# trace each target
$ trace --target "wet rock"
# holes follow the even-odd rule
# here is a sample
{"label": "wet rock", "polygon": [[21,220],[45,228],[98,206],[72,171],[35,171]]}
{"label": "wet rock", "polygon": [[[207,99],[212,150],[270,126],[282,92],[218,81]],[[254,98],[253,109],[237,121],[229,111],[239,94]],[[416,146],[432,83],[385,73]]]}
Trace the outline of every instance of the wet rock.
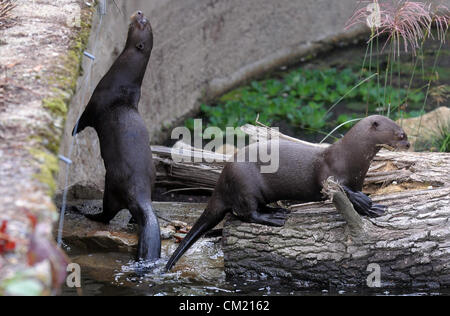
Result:
{"label": "wet rock", "polygon": [[[87,251],[130,252],[134,252],[137,246],[138,241],[137,234],[137,226],[134,224],[130,224],[131,216],[128,210],[123,210],[107,225],[89,220],[83,214],[94,214],[102,211],[102,200],[82,200],[69,202],[67,208],[63,232],[63,240],[66,245],[83,252]],[[204,210],[205,205],[201,204],[154,202],[153,205],[160,222],[161,236],[163,240],[171,239],[187,231]]]}
{"label": "wet rock", "polygon": [[176,242],[181,242],[186,236],[188,234],[181,233],[177,233],[173,235],[175,236],[173,237],[178,241]]}
{"label": "wet rock", "polygon": [[[68,200],[88,200],[103,199],[103,188],[98,185],[92,182],[88,181],[83,181],[75,183],[68,188],[67,196]],[[62,196],[63,192],[62,191],[57,194],[56,200],[62,200]]]}
{"label": "wet rock", "polygon": [[[80,211],[71,206],[66,214],[63,232],[63,240],[65,244],[78,249],[89,251],[103,250],[114,251],[123,251],[128,252],[133,250],[137,245],[137,230],[135,225],[128,224],[131,217],[128,211],[121,211],[111,223],[107,225],[89,220]],[[96,213],[91,211],[86,212],[87,209],[95,209],[96,203],[82,204],[87,207],[82,209],[85,213]]]}
{"label": "wet rock", "polygon": [[396,122],[402,127],[407,134],[412,146],[411,145],[411,150],[430,150],[433,145],[433,140],[440,136],[443,130],[450,128],[450,108],[446,107],[441,107],[420,117],[405,119],[401,119]]}
{"label": "wet rock", "polygon": [[170,225],[166,227],[161,227],[160,230],[161,235],[161,239],[165,240],[167,239],[171,239],[176,233],[176,229],[174,226]]}
{"label": "wet rock", "polygon": [[175,220],[170,223],[177,229],[180,229],[187,226],[188,224],[185,222]]}

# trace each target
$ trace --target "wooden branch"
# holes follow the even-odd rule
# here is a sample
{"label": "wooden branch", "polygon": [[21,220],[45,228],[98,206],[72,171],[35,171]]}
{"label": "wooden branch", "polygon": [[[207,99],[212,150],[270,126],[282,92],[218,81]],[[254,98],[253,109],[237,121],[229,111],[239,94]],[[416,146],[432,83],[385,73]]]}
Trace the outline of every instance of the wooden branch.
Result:
{"label": "wooden branch", "polygon": [[[224,164],[230,157],[226,155],[218,154],[210,152],[206,152],[192,148],[188,149],[184,148],[180,148],[174,152],[179,159],[183,158],[187,161],[192,162],[175,162],[172,158],[172,148],[157,146],[152,146],[153,157],[157,172],[157,186],[188,188],[198,188],[198,187],[214,189],[222,170]],[[205,161],[200,163],[195,163],[193,159],[214,160],[211,164]]]}
{"label": "wooden branch", "polygon": [[261,124],[259,124],[263,126],[256,126],[249,124],[244,125],[240,128],[243,132],[250,136],[250,138],[254,141],[260,140],[264,140],[270,138],[279,138],[279,139],[291,141],[311,146],[322,147],[328,147],[330,144],[317,144],[311,143],[295,138],[288,136],[283,134],[277,130]]}
{"label": "wooden branch", "polygon": [[331,177],[330,177],[325,184],[324,192],[328,195],[336,208],[341,214],[347,223],[350,231],[353,236],[359,236],[365,234],[364,228],[364,224],[362,220],[360,215],[356,212],[353,206],[345,193],[340,185]]}

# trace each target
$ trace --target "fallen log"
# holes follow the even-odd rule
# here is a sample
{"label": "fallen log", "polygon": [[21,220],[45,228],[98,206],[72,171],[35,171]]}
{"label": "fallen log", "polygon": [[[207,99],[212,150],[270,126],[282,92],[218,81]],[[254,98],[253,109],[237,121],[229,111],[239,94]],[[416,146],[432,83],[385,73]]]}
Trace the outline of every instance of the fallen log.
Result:
{"label": "fallen log", "polygon": [[373,190],[378,185],[378,190],[389,194],[372,196],[375,203],[387,205],[390,211],[384,216],[376,219],[362,218],[355,212],[351,213],[346,195],[338,191],[331,194],[334,202],[314,203],[292,206],[292,212],[285,226],[281,228],[275,228],[241,222],[232,216],[228,217],[224,227],[223,247],[226,275],[233,279],[249,279],[274,278],[298,288],[358,287],[413,288],[444,288],[450,286],[450,177],[448,173],[450,166],[450,154],[390,153],[385,152],[376,157],[366,181],[366,188]]}
{"label": "fallen log", "polygon": [[[374,159],[365,180],[364,193],[386,193],[393,190],[398,191],[410,189],[426,188],[430,186],[443,186],[446,180],[443,178],[449,165],[448,159],[445,154],[433,153],[392,152],[385,150],[381,150]],[[178,152],[178,155],[187,158],[206,158],[215,162],[175,162],[172,158],[172,148],[160,146],[152,146],[153,156],[157,171],[157,185],[165,187],[198,188],[213,190],[217,182],[221,172],[226,162],[231,156],[198,150],[191,147]]]}
{"label": "fallen log", "polygon": [[[225,163],[230,157],[225,155],[209,152],[199,151],[192,147],[177,151],[178,156],[188,159],[192,159],[192,162],[177,162],[172,159],[172,148],[160,146],[152,146],[153,158],[156,167],[157,173],[156,185],[164,187],[191,188],[199,188],[213,190],[216,184]],[[195,163],[193,158],[202,158],[210,160],[214,160],[214,162],[209,162],[204,161],[200,163]]]}
{"label": "fallen log", "polygon": [[[297,288],[326,287],[339,287],[440,288],[450,286],[450,177],[450,155],[435,153],[390,152],[383,149],[375,158],[365,180],[364,192],[371,194],[375,203],[387,205],[389,209],[387,215],[376,219],[362,218],[354,211],[343,193],[335,190],[330,195],[334,201],[302,204],[291,206],[292,212],[284,228],[276,228],[240,222],[230,214],[226,219],[223,235],[223,248],[225,259],[225,272],[229,278],[243,280],[272,277]],[[212,163],[176,162],[171,159],[171,148],[153,147],[158,173],[157,183],[172,186],[213,189],[228,156],[205,152],[184,146],[180,155],[187,157],[208,155],[217,159]],[[260,134],[262,128],[248,127],[245,132]]]}

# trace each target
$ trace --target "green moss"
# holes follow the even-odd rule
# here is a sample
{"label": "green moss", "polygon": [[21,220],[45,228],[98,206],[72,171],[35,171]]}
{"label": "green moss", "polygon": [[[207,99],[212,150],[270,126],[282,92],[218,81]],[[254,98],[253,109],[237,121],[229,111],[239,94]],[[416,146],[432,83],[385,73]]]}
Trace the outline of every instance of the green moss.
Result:
{"label": "green moss", "polygon": [[43,106],[48,110],[54,115],[59,116],[64,116],[65,118],[67,111],[67,105],[65,101],[62,97],[51,97],[53,98],[44,99],[43,102]]}
{"label": "green moss", "polygon": [[48,187],[48,192],[51,197],[55,193],[56,187],[55,178],[58,171],[58,160],[56,156],[52,154],[45,150],[35,149],[30,149],[30,153],[36,160],[40,165],[40,169],[39,173],[35,174],[35,178],[40,182]]}
{"label": "green moss", "polygon": [[51,153],[55,155],[58,153],[60,140],[59,133],[54,126],[51,126],[44,129],[41,129],[37,131],[35,135],[33,135],[30,139],[34,141],[34,143],[40,144],[41,146]]}

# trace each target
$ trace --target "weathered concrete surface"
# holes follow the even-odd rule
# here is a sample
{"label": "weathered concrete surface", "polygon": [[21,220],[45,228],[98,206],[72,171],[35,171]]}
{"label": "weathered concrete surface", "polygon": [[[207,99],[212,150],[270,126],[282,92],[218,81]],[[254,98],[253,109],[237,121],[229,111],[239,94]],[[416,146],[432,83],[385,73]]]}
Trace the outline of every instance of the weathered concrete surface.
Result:
{"label": "weathered concrete surface", "polygon": [[[141,9],[149,16],[154,30],[154,49],[143,85],[140,111],[151,134],[153,143],[157,142],[164,133],[164,129],[172,126],[181,118],[199,107],[201,100],[215,97],[236,85],[272,69],[295,62],[319,49],[324,49],[355,38],[356,34],[361,34],[365,28],[345,32],[344,26],[356,6],[355,0],[330,1],[326,0],[284,0],[280,1],[264,0],[238,1],[192,0],[122,1],[118,0],[119,11],[111,2],[108,6],[100,28],[97,43],[96,38],[97,26],[93,30],[88,50],[96,56],[91,79],[79,78],[79,91],[73,100],[67,119],[61,152],[67,155],[72,138],[70,133],[77,119],[82,112],[94,88],[123,48],[126,37],[128,18],[134,10]],[[91,182],[98,188],[103,188],[104,172],[95,131],[88,129],[77,137],[77,144],[72,157],[74,164],[70,174],[70,184]],[[64,186],[64,172],[59,177],[60,187]],[[87,69],[90,62],[86,61],[83,68]],[[98,20],[93,23],[98,26]]]}

